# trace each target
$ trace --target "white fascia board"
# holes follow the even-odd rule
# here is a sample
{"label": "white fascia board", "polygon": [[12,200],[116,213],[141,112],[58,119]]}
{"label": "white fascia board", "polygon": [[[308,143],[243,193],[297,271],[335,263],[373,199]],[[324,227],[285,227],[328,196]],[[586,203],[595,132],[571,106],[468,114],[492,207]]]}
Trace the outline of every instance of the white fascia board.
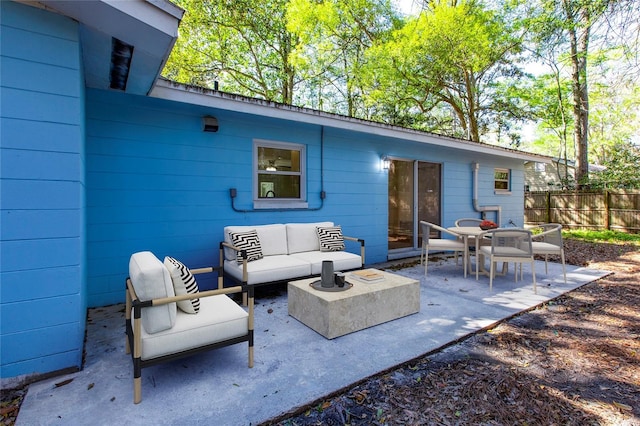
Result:
{"label": "white fascia board", "polygon": [[451,148],[527,161],[550,163],[549,157],[509,149],[505,148],[432,134],[415,130],[338,115],[310,109],[286,105],[258,99],[243,97],[194,86],[189,86],[167,80],[163,79],[157,81],[149,96],[162,99],[219,109],[256,115],[260,116],[360,132],[374,135]]}

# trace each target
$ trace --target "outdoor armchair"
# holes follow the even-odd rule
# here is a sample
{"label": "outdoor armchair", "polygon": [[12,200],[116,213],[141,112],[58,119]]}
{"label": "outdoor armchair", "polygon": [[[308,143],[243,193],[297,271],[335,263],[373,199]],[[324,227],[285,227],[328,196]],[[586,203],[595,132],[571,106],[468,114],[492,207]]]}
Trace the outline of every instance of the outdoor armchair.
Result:
{"label": "outdoor armchair", "polygon": [[[163,263],[152,253],[147,251],[132,254],[129,265],[129,276],[126,280],[126,352],[133,356],[134,404],[141,402],[141,370],[146,367],[209,350],[242,342],[248,342],[248,360],[249,368],[253,367],[254,311],[253,285],[245,285],[206,291],[198,291],[197,284],[193,276],[197,274],[217,272],[218,268],[210,267],[190,270],[174,259],[167,257]],[[244,309],[227,295],[240,292],[248,297],[248,309]]]}
{"label": "outdoor armchair", "polygon": [[[425,276],[427,275],[428,257],[429,251],[453,251],[457,257],[458,252],[463,252],[463,257],[464,277],[467,274],[468,248],[466,241],[462,236],[432,223],[424,221],[420,221],[420,225],[422,234],[421,263],[422,264],[424,258],[425,271]],[[443,238],[431,238],[431,232],[433,231],[440,232],[441,237],[445,234],[453,236],[453,239]]]}
{"label": "outdoor armchair", "polygon": [[[503,228],[485,231],[478,236],[477,243],[476,254],[488,257],[490,261],[490,269],[489,273],[490,285],[490,291],[492,288],[492,283],[496,273],[496,268],[497,262],[503,262],[507,263],[512,262],[516,263],[515,274],[515,279],[518,280],[518,266],[525,262],[530,263],[532,272],[534,293],[537,292],[531,232],[523,229],[507,229]],[[490,240],[490,245],[486,245],[478,244],[478,242],[486,241]],[[478,279],[479,267],[476,267],[476,279]]]}
{"label": "outdoor armchair", "polygon": [[532,240],[533,253],[539,255],[544,255],[545,261],[545,273],[548,274],[548,255],[559,255],[562,263],[564,281],[566,285],[566,275],[565,258],[562,235],[562,225],[555,223],[548,223],[539,226],[543,232],[533,235]]}

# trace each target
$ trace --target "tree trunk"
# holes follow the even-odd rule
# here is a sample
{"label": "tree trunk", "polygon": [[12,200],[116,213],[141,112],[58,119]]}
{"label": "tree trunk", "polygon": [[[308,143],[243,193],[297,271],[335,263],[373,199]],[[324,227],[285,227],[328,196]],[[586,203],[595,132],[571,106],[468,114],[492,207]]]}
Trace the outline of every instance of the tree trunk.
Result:
{"label": "tree trunk", "polygon": [[574,24],[569,26],[569,33],[571,49],[572,79],[572,88],[574,104],[573,111],[575,128],[574,133],[574,140],[576,147],[576,157],[575,178],[578,189],[588,185],[588,122],[589,108],[587,74],[587,59],[591,22],[591,17],[587,6],[583,6],[577,10],[573,10],[570,4],[570,0],[562,0],[567,18]]}

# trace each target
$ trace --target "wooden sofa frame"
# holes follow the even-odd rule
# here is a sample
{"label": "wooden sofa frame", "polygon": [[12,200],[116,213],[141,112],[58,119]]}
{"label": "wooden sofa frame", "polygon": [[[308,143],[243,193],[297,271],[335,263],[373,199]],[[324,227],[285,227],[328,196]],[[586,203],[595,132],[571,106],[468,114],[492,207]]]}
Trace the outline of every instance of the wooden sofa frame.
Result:
{"label": "wooden sofa frame", "polygon": [[[131,353],[133,362],[134,390],[134,403],[138,404],[141,400],[141,372],[143,368],[189,356],[206,351],[243,342],[248,342],[248,365],[251,369],[254,364],[254,287],[246,284],[227,288],[222,287],[223,278],[219,267],[207,267],[189,270],[194,274],[218,272],[218,289],[186,294],[179,296],[168,297],[142,301],[137,296],[130,278],[126,278],[126,307],[125,311],[126,331],[126,353]],[[142,308],[162,305],[195,298],[203,298],[218,295],[227,295],[242,292],[244,302],[248,307],[248,331],[246,335],[158,357],[145,360],[141,359],[142,351],[141,329],[142,325],[141,315]]]}

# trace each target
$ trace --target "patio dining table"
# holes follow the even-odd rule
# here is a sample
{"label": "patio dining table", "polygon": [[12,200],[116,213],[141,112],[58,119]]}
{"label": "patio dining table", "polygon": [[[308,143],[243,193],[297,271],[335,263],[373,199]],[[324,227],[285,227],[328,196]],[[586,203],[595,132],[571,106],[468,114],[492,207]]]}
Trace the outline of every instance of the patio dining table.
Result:
{"label": "patio dining table", "polygon": [[[478,243],[477,245],[477,237],[482,233],[486,231],[482,229],[478,226],[455,226],[447,228],[448,230],[458,234],[463,237],[465,243],[468,247],[469,242],[471,239],[475,242],[474,246],[476,247],[476,268],[480,267],[479,268],[479,273],[486,275],[488,275],[488,271],[485,270],[484,265],[484,257],[477,252]],[[467,251],[467,263],[469,270],[469,274],[473,273],[471,264],[469,251]]]}

